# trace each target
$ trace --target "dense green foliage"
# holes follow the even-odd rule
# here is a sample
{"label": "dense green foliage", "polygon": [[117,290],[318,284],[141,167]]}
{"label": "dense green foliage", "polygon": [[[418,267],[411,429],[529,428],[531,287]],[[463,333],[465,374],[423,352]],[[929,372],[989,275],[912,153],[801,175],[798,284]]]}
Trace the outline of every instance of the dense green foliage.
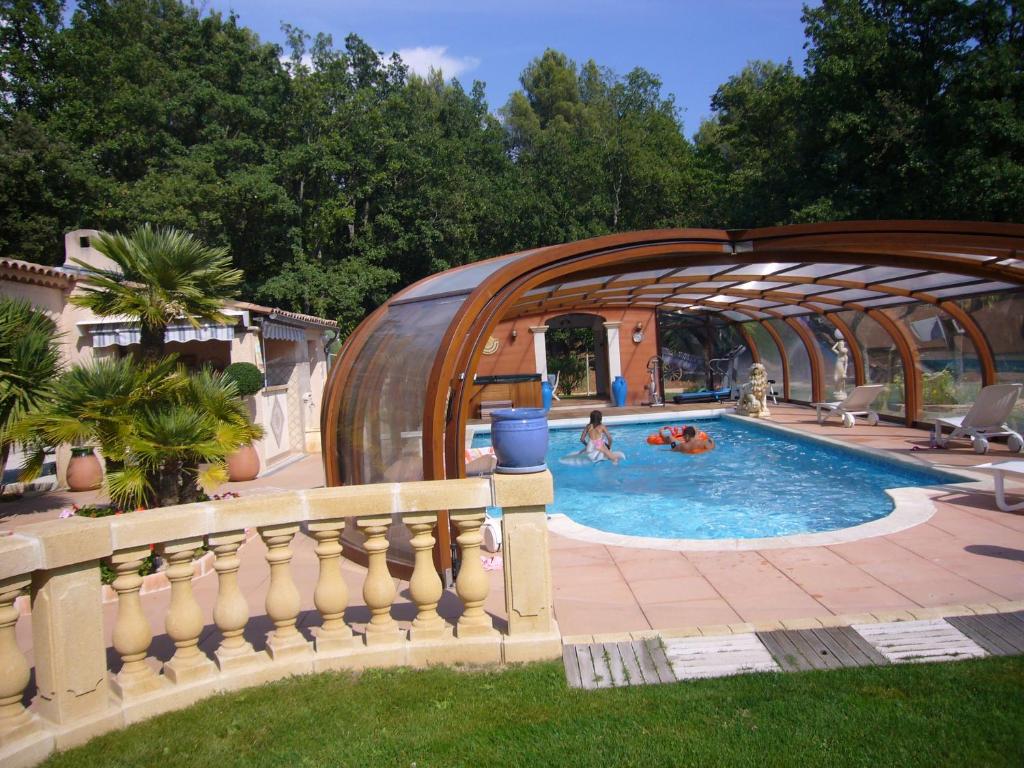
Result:
{"label": "dense green foliage", "polygon": [[13,430],[25,415],[49,400],[53,383],[60,372],[60,355],[56,325],[49,317],[34,308],[26,301],[0,296],[0,491],[3,491],[3,472],[15,441]]}
{"label": "dense green foliage", "polygon": [[238,392],[239,396],[243,397],[258,393],[264,386],[264,378],[263,374],[256,365],[246,362],[237,362],[229,365],[223,370],[223,378],[234,383]]}
{"label": "dense green foliage", "polygon": [[588,691],[567,689],[561,663],[537,664],[487,672],[449,669],[369,671],[356,678],[338,673],[295,679],[205,700],[191,708],[140,723],[56,755],[43,764],[46,768],[71,768],[110,764],[124,768],[160,766],[403,766],[645,766],[1019,766],[1024,758],[1024,657],[785,674],[752,674],[674,684]]}
{"label": "dense green foliage", "polygon": [[803,73],[788,63],[753,62],[722,85],[712,99],[713,115],[688,139],[676,108],[656,75],[639,68],[619,76],[591,61],[578,65],[552,49],[525,65],[520,88],[497,110],[485,103],[482,85],[413,76],[397,57],[384,58],[353,35],[338,49],[329,38],[285,26],[290,51],[262,42],[235,17],[205,12],[176,0],[81,0],[68,17],[62,0],[0,0],[0,254],[51,264],[60,260],[62,233],[80,226],[127,232],[146,222],[180,228],[227,250],[244,276],[245,297],[336,319],[348,330],[393,291],[434,271],[514,250],[617,231],[669,226],[741,227],[848,218],[933,218],[1019,220],[1024,204],[1024,18],[1012,0],[828,0],[804,12],[808,57]]}

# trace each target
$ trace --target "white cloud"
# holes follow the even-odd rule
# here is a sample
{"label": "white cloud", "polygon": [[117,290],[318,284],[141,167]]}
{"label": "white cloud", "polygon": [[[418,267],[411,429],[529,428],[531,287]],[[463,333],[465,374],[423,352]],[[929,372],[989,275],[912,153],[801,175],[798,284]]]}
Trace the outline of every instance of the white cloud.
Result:
{"label": "white cloud", "polygon": [[432,69],[441,71],[446,78],[457,77],[462,73],[476,68],[480,63],[479,59],[471,56],[459,57],[449,55],[447,46],[420,46],[418,47],[398,49],[397,53],[413,73],[426,77]]}

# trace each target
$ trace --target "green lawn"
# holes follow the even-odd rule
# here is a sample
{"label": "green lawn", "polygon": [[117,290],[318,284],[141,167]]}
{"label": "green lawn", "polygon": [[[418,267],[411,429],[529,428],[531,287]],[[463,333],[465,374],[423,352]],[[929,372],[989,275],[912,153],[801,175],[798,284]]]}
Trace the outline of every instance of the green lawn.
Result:
{"label": "green lawn", "polygon": [[761,674],[677,684],[587,692],[567,689],[560,664],[545,663],[491,672],[469,672],[449,669],[373,671],[358,677],[336,674],[299,678],[219,697],[100,738],[83,747],[53,757],[45,766],[216,766],[329,766],[425,768],[436,766],[782,766],[951,766],[1024,765],[1024,657],[794,674]]}

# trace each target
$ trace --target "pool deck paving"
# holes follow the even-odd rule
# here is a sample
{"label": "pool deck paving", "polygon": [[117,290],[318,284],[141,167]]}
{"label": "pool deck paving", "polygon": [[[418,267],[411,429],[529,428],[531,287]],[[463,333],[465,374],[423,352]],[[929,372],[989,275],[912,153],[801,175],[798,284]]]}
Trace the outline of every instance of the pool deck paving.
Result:
{"label": "pool deck paving", "polygon": [[[983,478],[978,488],[941,488],[933,500],[936,513],[926,522],[898,532],[841,544],[742,551],[664,551],[593,543],[550,534],[555,613],[566,643],[630,642],[659,633],[665,638],[746,633],[990,613],[1024,609],[1024,512],[1008,513],[996,509],[990,478]],[[946,450],[928,450],[929,432],[884,422],[873,428],[859,421],[853,429],[816,425],[813,408],[773,405],[771,421],[809,433],[903,454],[921,462],[962,467],[1011,457],[1003,443],[993,443],[988,457],[975,455],[966,441]],[[270,625],[263,608],[269,581],[264,545],[255,537],[240,550],[239,584],[249,602],[252,619],[246,634],[258,649]],[[323,485],[320,456],[308,456],[278,472],[247,484],[229,484],[223,489],[255,494]],[[21,524],[54,517],[71,502],[92,501],[81,494],[53,493],[0,506],[0,528],[16,528]],[[303,602],[299,625],[305,632],[320,621],[311,603],[319,565],[308,536],[294,538],[292,569]],[[208,623],[201,645],[211,650],[220,639],[211,619],[218,581],[212,573],[194,579],[194,590]],[[353,601],[345,616],[358,631],[370,616],[360,600],[364,569],[346,561],[342,569]],[[143,595],[143,606],[156,634],[162,629],[170,596],[166,589]],[[505,621],[501,567],[490,571],[491,593],[485,606],[500,627]],[[396,582],[400,595],[392,613],[406,627],[415,615],[404,581]],[[438,608],[451,620],[459,611],[458,599],[449,590]],[[166,660],[174,649],[165,635],[155,638],[151,653]],[[30,649],[31,622],[21,620],[16,627],[20,646]],[[104,605],[108,642],[116,614],[115,601]],[[1024,491],[1024,484],[1007,482],[1007,491],[1014,500]],[[584,415],[568,409],[553,412],[553,419]],[[615,413],[652,413],[650,408],[626,408]],[[695,409],[665,407],[666,420],[676,412]]]}

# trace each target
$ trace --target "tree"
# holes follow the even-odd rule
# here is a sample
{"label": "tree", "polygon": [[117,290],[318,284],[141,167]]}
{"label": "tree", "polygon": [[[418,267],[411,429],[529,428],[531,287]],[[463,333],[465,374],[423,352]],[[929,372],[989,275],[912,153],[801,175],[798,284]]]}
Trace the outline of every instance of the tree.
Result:
{"label": "tree", "polygon": [[[224,460],[229,453],[263,435],[260,427],[250,424],[248,413],[234,383],[209,369],[191,375],[172,358],[138,363],[130,358],[98,360],[71,368],[54,383],[50,401],[21,420],[17,435],[35,435],[47,443],[98,443],[107,463],[107,488],[112,501],[125,508],[164,506],[197,501],[200,481],[223,482],[227,478]],[[199,464],[210,465],[200,473]]]}
{"label": "tree", "polygon": [[173,320],[182,319],[198,328],[201,320],[225,322],[221,311],[224,301],[234,296],[242,277],[241,271],[231,268],[226,248],[209,248],[188,233],[142,225],[130,235],[101,233],[92,240],[92,247],[116,263],[118,269],[105,269],[77,261],[85,274],[82,284],[83,292],[70,296],[71,303],[90,309],[100,316],[129,316],[140,322],[142,356],[152,360],[163,356],[165,329]]}
{"label": "tree", "polygon": [[0,297],[0,492],[3,486],[3,472],[15,440],[14,433],[20,420],[29,413],[45,404],[52,396],[52,385],[60,371],[60,354],[57,342],[58,336],[54,322],[42,313],[32,308],[26,301]]}

